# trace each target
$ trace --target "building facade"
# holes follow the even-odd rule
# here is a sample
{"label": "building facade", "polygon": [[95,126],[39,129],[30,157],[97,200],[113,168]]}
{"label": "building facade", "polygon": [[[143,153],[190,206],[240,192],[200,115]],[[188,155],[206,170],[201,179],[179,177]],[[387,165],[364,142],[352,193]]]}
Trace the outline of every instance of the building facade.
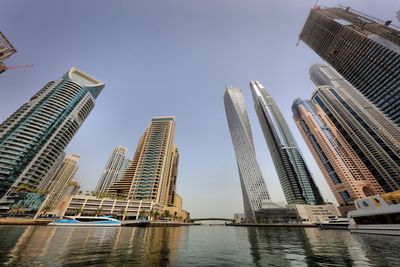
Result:
{"label": "building facade", "polygon": [[250,87],[254,102],[255,109],[262,129],[277,173],[284,192],[285,197],[288,204],[296,203],[301,204],[310,204],[314,205],[323,203],[323,199],[317,186],[303,158],[288,126],[281,112],[273,99],[259,81],[250,81]]}
{"label": "building facade", "polygon": [[270,198],[264,179],[257,161],[250,124],[243,94],[239,88],[226,88],[224,96],[224,102],[227,119],[235,152],[239,175],[243,198],[245,216],[247,220],[256,219],[255,211],[261,209],[261,202]]}
{"label": "building facade", "polygon": [[400,128],[389,119],[374,105],[363,96],[331,67],[319,64],[315,64],[310,69],[310,76],[312,81],[319,86],[313,94],[312,99],[320,106],[366,166],[381,186],[387,193],[399,189],[400,181]]}
{"label": "building facade", "polygon": [[150,124],[140,139],[133,159],[131,164],[127,169],[123,178],[113,184],[107,192],[110,196],[121,197],[134,200],[144,200],[153,201],[161,205],[170,206],[174,206],[175,195],[176,191],[176,184],[178,172],[178,163],[179,155],[177,147],[174,143],[175,123],[175,118],[172,116],[158,117],[153,118]]}
{"label": "building facade", "polygon": [[341,216],[341,214],[337,207],[333,204],[315,205],[292,204],[288,207],[296,209],[301,222],[301,223],[306,224],[314,224],[329,220],[329,219],[336,218]]}
{"label": "building facade", "polygon": [[64,159],[61,167],[56,173],[51,183],[47,189],[48,197],[44,205],[46,212],[50,212],[54,210],[61,200],[65,193],[69,185],[72,181],[75,175],[79,168],[78,163],[80,157],[76,155],[67,155]]}
{"label": "building facade", "polygon": [[0,195],[3,205],[7,205],[8,197],[21,186],[29,190],[36,190],[46,177],[53,170],[65,148],[94,107],[96,98],[104,87],[103,83],[73,67],[59,80],[51,81],[0,125]]}
{"label": "building facade", "polygon": [[348,81],[368,99],[386,114],[395,123],[400,127],[400,76],[398,71],[400,67],[400,29],[391,25],[389,21],[384,22],[348,8],[337,7],[333,8],[316,8],[312,9],[300,34],[299,38],[303,41],[342,75]]}
{"label": "building facade", "polygon": [[118,178],[124,171],[124,166],[126,169],[126,160],[125,158],[127,150],[126,148],[121,146],[117,146],[113,151],[107,162],[102,174],[96,187],[95,191],[100,194],[107,192],[111,185],[118,180]]}
{"label": "building facade", "polygon": [[347,142],[322,109],[318,105],[309,100],[296,99],[293,103],[292,108],[294,120],[311,152],[318,164],[339,205],[343,206],[348,205],[352,205],[354,200],[377,194],[385,193],[371,173],[362,161]]}

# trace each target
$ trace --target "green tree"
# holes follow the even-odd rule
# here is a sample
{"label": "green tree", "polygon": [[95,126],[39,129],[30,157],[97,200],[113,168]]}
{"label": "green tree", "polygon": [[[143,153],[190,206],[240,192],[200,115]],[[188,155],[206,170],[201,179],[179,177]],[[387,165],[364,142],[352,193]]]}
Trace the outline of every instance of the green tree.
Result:
{"label": "green tree", "polygon": [[99,208],[98,208],[95,213],[96,216],[101,216],[103,213],[103,209]]}
{"label": "green tree", "polygon": [[125,216],[126,212],[124,208],[120,208],[122,209],[119,211],[120,216],[121,214],[122,219],[124,219],[124,214]]}

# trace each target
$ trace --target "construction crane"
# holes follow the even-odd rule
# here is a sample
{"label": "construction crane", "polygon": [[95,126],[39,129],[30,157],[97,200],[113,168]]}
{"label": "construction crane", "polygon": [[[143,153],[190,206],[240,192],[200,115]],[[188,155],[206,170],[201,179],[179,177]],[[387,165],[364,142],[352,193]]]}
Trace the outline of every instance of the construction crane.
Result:
{"label": "construction crane", "polygon": [[24,68],[29,68],[35,66],[33,65],[29,65],[31,64],[25,65],[21,65],[11,66],[7,66],[0,63],[0,72],[7,70],[19,69]]}

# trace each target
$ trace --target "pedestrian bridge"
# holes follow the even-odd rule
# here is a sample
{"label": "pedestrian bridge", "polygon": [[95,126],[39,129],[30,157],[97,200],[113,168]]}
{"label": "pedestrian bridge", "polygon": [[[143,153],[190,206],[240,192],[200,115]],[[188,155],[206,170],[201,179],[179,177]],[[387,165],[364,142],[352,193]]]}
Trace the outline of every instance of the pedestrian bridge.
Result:
{"label": "pedestrian bridge", "polygon": [[194,218],[190,220],[191,222],[208,221],[228,221],[233,222],[236,220],[232,218]]}

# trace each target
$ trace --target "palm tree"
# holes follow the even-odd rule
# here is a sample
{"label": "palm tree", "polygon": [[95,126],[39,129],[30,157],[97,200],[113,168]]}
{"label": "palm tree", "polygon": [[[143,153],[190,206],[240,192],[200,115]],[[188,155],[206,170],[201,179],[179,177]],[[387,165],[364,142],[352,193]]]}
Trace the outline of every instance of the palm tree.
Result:
{"label": "palm tree", "polygon": [[155,210],[154,215],[155,219],[158,220],[158,218],[160,215],[159,211],[157,210]]}
{"label": "palm tree", "polygon": [[149,213],[150,220],[152,220],[154,215],[154,211],[152,208]]}
{"label": "palm tree", "polygon": [[46,205],[41,211],[44,215],[48,212],[52,211],[53,209],[50,205]]}
{"label": "palm tree", "polygon": [[101,216],[103,213],[103,209],[99,208],[98,208],[95,213],[96,216]]}
{"label": "palm tree", "polygon": [[124,217],[124,216],[126,212],[124,208],[121,208],[120,212],[119,213],[121,216],[123,221]]}
{"label": "palm tree", "polygon": [[79,209],[79,208],[75,210],[74,214],[75,216],[79,215],[82,211],[82,209]]}
{"label": "palm tree", "polygon": [[16,191],[19,192],[27,192],[29,187],[28,186],[27,184],[20,184],[17,189]]}
{"label": "palm tree", "polygon": [[145,217],[144,216],[146,212],[145,210],[140,210],[139,214],[139,218]]}

